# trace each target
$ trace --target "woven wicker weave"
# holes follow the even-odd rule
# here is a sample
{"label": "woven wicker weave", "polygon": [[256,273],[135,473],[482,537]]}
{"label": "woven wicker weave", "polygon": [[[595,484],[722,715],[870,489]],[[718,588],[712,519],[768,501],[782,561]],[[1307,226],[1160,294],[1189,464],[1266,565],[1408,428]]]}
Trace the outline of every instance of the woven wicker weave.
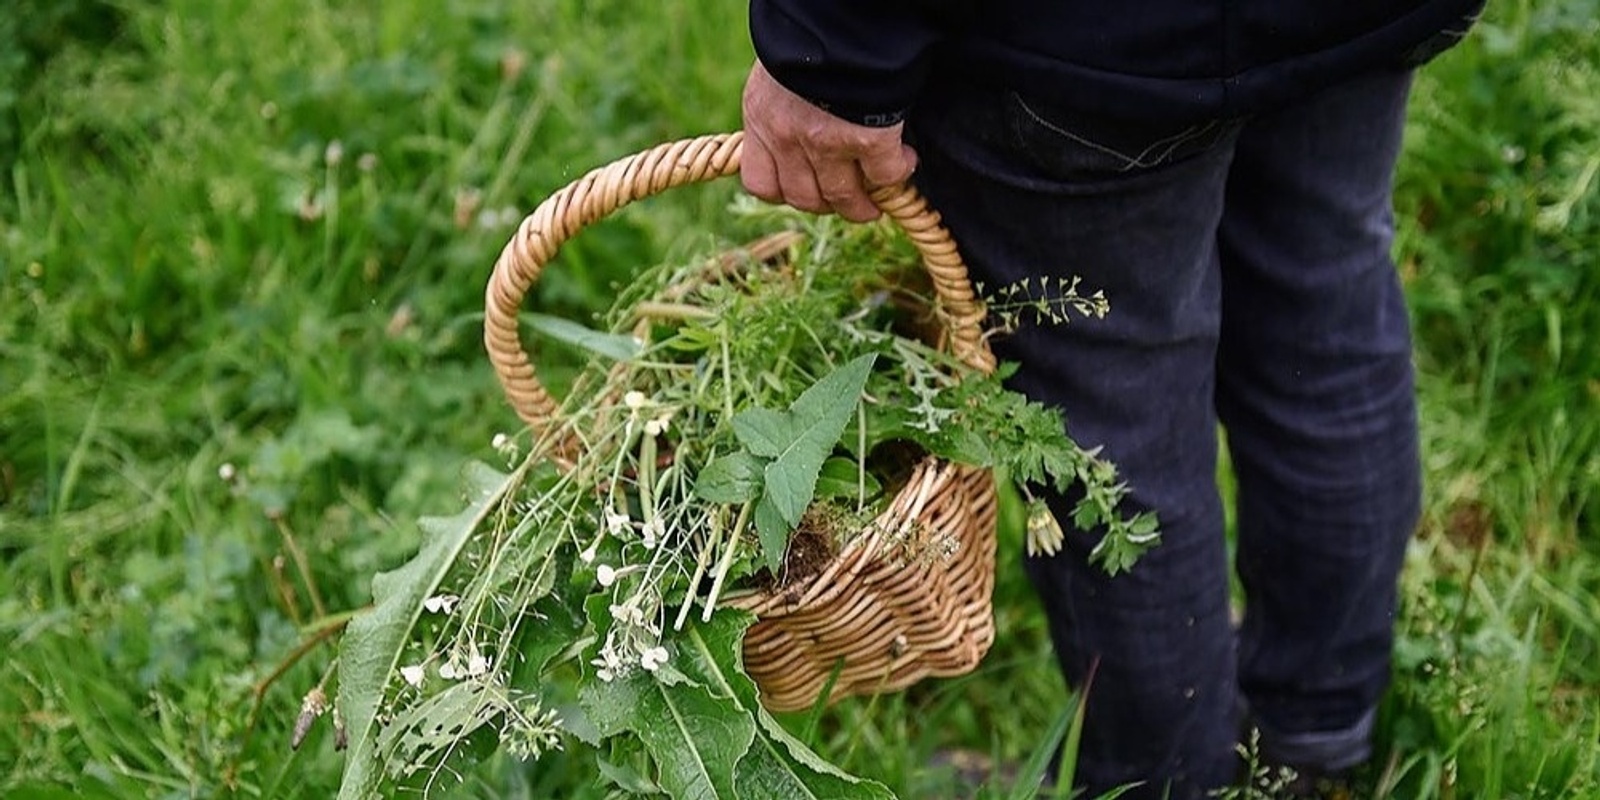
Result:
{"label": "woven wicker weave", "polygon": [[[846,696],[898,690],[926,677],[964,674],[974,668],[993,641],[991,599],[994,571],[995,484],[989,471],[926,458],[883,513],[815,575],[783,588],[728,601],[757,615],[744,643],[745,668],[761,688],[763,704],[774,711],[810,707],[827,690],[829,702]],[[737,173],[743,135],[732,133],[666,143],[592,171],[549,197],[525,219],[500,256],[486,292],[485,344],[508,399],[524,421],[538,431],[556,423],[557,403],[542,385],[518,335],[517,318],[523,298],[565,240],[626,204],[671,188]],[[914,189],[904,185],[875,190],[871,198],[914,242],[932,279],[946,345],[962,362],[987,373],[995,363],[978,327],[985,313],[947,230]],[[906,558],[918,543],[954,547],[949,558]]]}

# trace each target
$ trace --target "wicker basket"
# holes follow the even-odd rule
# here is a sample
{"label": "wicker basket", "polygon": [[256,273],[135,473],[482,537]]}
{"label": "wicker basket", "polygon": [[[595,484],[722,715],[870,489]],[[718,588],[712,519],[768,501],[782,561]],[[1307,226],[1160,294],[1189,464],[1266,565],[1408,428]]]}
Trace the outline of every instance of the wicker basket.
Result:
{"label": "wicker basket", "polygon": [[[994,640],[991,600],[994,572],[996,500],[994,479],[989,471],[926,457],[883,513],[815,575],[781,588],[728,601],[758,616],[744,642],[745,668],[761,688],[763,704],[776,711],[811,707],[826,690],[828,703],[846,696],[900,690],[926,677],[962,675],[975,667]],[[499,257],[486,292],[485,346],[508,398],[522,419],[537,431],[554,423],[559,406],[540,382],[518,335],[517,317],[524,296],[563,243],[583,228],[632,201],[675,187],[737,173],[743,134],[731,133],[666,143],[594,170],[555,193],[526,218]],[[946,346],[963,362],[987,373],[995,363],[978,327],[985,314],[950,235],[914,188],[903,185],[875,190],[871,198],[914,242],[932,279]],[[954,543],[950,558],[906,559],[907,541]]]}

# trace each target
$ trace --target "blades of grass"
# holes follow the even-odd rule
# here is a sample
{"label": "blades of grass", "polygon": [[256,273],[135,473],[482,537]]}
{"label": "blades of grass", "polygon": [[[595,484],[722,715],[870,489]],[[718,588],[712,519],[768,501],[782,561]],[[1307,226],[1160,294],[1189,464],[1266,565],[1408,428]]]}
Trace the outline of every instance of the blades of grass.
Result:
{"label": "blades of grass", "polygon": [[1058,795],[1063,791],[1070,792],[1072,772],[1075,765],[1069,765],[1069,761],[1075,762],[1077,742],[1083,723],[1083,703],[1080,694],[1070,706],[1062,710],[1044,736],[1028,757],[1007,796],[1009,800],[1030,800],[1038,795],[1039,789],[1050,767],[1050,762],[1055,754],[1061,753],[1063,761],[1057,773],[1068,782],[1057,785],[1056,791]]}
{"label": "blades of grass", "polygon": [[822,716],[827,707],[829,699],[845,664],[844,659],[840,658],[836,662],[807,715],[800,738],[809,747],[818,748],[817,734],[818,726]]}

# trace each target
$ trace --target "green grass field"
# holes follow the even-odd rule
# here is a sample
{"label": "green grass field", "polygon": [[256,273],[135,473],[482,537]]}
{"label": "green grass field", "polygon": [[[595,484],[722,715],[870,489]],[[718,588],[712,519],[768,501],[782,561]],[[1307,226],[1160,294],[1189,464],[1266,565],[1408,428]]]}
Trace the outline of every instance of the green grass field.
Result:
{"label": "green grass field", "polygon": [[[325,719],[297,751],[288,745],[303,695],[323,677],[336,653],[327,636],[368,600],[370,578],[416,548],[414,517],[456,511],[460,467],[492,456],[491,437],[515,427],[480,349],[480,307],[489,266],[523,212],[585,169],[658,141],[737,127],[739,89],[751,56],[740,2],[553,0],[333,4],[320,0],[26,0],[0,20],[0,649],[0,795],[9,798],[254,796],[324,798],[335,792],[342,763]],[[1466,43],[1426,69],[1418,81],[1398,195],[1401,261],[1416,317],[1429,499],[1405,581],[1394,690],[1382,712],[1380,757],[1360,777],[1363,796],[1403,798],[1600,798],[1600,91],[1600,7],[1592,0],[1504,0]],[[1069,699],[1052,663],[1041,617],[1020,573],[1018,519],[1008,519],[997,600],[1001,639],[978,674],[831,711],[814,739],[820,752],[913,798],[948,796],[948,776],[925,769],[934,751],[958,747],[1005,761],[1025,759]],[[537,290],[545,309],[583,319],[636,267],[703,248],[736,188],[730,183],[662,198],[599,226],[571,245]],[[497,756],[464,773],[464,797],[606,797],[581,760],[557,754],[531,765]]]}

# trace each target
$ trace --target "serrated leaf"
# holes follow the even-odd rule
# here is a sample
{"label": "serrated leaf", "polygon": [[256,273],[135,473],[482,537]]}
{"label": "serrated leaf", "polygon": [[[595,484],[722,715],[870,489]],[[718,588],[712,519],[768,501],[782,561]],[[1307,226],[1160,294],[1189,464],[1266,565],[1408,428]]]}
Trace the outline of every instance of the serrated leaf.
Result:
{"label": "serrated leaf", "polygon": [[764,461],[748,451],[739,451],[714,459],[703,468],[696,477],[694,493],[699,497],[713,503],[740,504],[756,499],[761,494]]}
{"label": "serrated leaf", "polygon": [[588,352],[621,362],[628,362],[635,358],[642,348],[639,342],[631,336],[597,331],[565,318],[537,313],[529,313],[521,316],[531,329],[548,337]]}
{"label": "serrated leaf", "polygon": [[435,593],[443,578],[485,517],[496,507],[516,477],[505,475],[475,461],[466,468],[467,494],[473,500],[465,512],[449,518],[425,518],[419,523],[424,535],[419,553],[400,568],[373,577],[373,609],[352,619],[340,643],[340,675],[337,703],[346,725],[349,747],[339,797],[348,800],[361,800],[377,796],[384,775],[377,746],[376,715],[386,685],[397,674],[400,658],[422,611],[423,600]]}

